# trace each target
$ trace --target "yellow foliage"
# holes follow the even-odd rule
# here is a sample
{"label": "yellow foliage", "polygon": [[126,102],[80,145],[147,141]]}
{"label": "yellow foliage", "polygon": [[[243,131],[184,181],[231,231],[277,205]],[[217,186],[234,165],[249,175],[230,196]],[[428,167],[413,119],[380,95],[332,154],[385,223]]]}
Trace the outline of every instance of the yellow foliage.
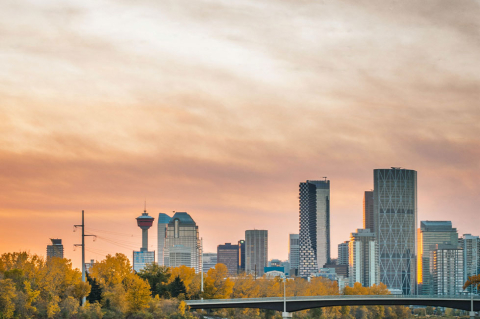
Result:
{"label": "yellow foliage", "polygon": [[463,289],[465,289],[470,286],[472,285],[475,286],[476,284],[477,288],[480,288],[480,275],[476,275],[474,276],[470,276],[466,282],[465,283]]}
{"label": "yellow foliage", "polygon": [[145,281],[139,277],[135,274],[131,274],[124,280],[124,284],[126,293],[127,309],[128,313],[133,313],[149,307],[149,302],[151,298],[150,289],[150,285]]}
{"label": "yellow foliage", "polygon": [[179,304],[178,308],[178,312],[182,315],[185,315],[185,312],[187,308],[187,306],[185,302],[186,301],[181,301]]}
{"label": "yellow foliage", "polygon": [[228,278],[228,270],[226,265],[218,263],[214,268],[210,268],[207,273],[206,277],[204,281],[204,298],[209,299],[223,299],[230,298],[234,286],[234,282]]}
{"label": "yellow foliage", "polygon": [[100,262],[95,263],[91,268],[89,274],[94,278],[104,287],[113,287],[118,284],[122,283],[123,280],[133,272],[129,259],[125,255],[120,253],[116,253],[115,256],[107,255],[105,259]]}
{"label": "yellow foliage", "polygon": [[15,310],[14,298],[16,297],[15,288],[14,282],[10,279],[0,279],[0,314],[3,314],[3,318],[7,319],[12,318]]}

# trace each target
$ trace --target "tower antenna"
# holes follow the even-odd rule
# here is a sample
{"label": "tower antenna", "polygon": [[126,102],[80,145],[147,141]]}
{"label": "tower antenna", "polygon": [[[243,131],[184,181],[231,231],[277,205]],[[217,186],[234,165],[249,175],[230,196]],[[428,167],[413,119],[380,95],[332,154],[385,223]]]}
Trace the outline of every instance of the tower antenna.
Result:
{"label": "tower antenna", "polygon": [[327,181],[327,177],[322,177],[325,179],[325,183]]}

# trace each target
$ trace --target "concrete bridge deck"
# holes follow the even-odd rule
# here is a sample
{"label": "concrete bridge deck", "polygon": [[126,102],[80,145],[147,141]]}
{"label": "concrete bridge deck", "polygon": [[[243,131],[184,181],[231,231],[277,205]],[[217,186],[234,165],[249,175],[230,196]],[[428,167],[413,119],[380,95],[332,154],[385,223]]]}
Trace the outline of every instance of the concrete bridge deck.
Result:
{"label": "concrete bridge deck", "polygon": [[[360,296],[356,295],[340,295],[336,296],[319,296],[297,297],[286,297],[286,306],[287,312],[293,312],[307,309],[323,307],[339,306],[402,305],[407,306],[414,305],[442,307],[446,307],[470,311],[471,307],[471,301],[470,296],[420,296],[386,295],[364,295]],[[194,300],[185,301],[191,309],[239,308],[256,308],[283,311],[284,307],[284,301],[283,297],[260,298],[226,299]],[[474,311],[480,311],[480,297],[474,296]]]}

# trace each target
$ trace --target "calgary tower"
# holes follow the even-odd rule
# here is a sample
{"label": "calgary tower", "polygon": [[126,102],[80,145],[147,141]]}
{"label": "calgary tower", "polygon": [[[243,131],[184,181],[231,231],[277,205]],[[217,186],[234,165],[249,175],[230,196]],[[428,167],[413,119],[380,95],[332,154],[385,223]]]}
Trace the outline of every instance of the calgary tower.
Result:
{"label": "calgary tower", "polygon": [[155,262],[155,251],[148,251],[148,230],[153,224],[154,218],[148,215],[146,208],[146,202],[144,210],[142,215],[136,218],[137,224],[142,230],[142,246],[139,251],[133,251],[133,267],[135,271],[139,271],[143,269],[147,264]]}

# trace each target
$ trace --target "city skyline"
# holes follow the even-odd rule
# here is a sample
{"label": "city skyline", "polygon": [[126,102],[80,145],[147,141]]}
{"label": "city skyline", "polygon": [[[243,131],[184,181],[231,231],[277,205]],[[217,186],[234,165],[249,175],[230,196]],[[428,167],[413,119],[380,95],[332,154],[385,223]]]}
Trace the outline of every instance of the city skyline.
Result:
{"label": "city skyline", "polygon": [[[1,39],[0,108],[0,219],[0,252],[25,250],[44,255],[50,238],[62,238],[65,254],[78,268],[81,254],[72,247],[81,240],[71,227],[80,222],[80,210],[85,210],[86,231],[99,236],[96,242],[86,239],[87,260],[101,258],[107,253],[129,253],[140,246],[141,238],[132,219],[140,215],[145,197],[152,217],[177,211],[189,212],[200,227],[206,251],[214,252],[217,244],[237,241],[248,228],[269,229],[270,258],[287,259],[288,233],[298,233],[298,182],[327,176],[331,182],[331,248],[348,239],[351,232],[362,226],[363,191],[373,189],[372,169],[397,166],[418,170],[418,220],[451,220],[460,233],[476,234],[480,183],[480,115],[479,111],[480,73],[478,36],[480,8],[473,3],[444,1],[310,2],[237,0],[233,3],[222,1],[133,2],[105,0],[100,3],[75,0],[60,2],[0,2]],[[112,244],[113,231],[129,235],[125,242]],[[155,250],[155,231],[150,233],[150,250]]]}

